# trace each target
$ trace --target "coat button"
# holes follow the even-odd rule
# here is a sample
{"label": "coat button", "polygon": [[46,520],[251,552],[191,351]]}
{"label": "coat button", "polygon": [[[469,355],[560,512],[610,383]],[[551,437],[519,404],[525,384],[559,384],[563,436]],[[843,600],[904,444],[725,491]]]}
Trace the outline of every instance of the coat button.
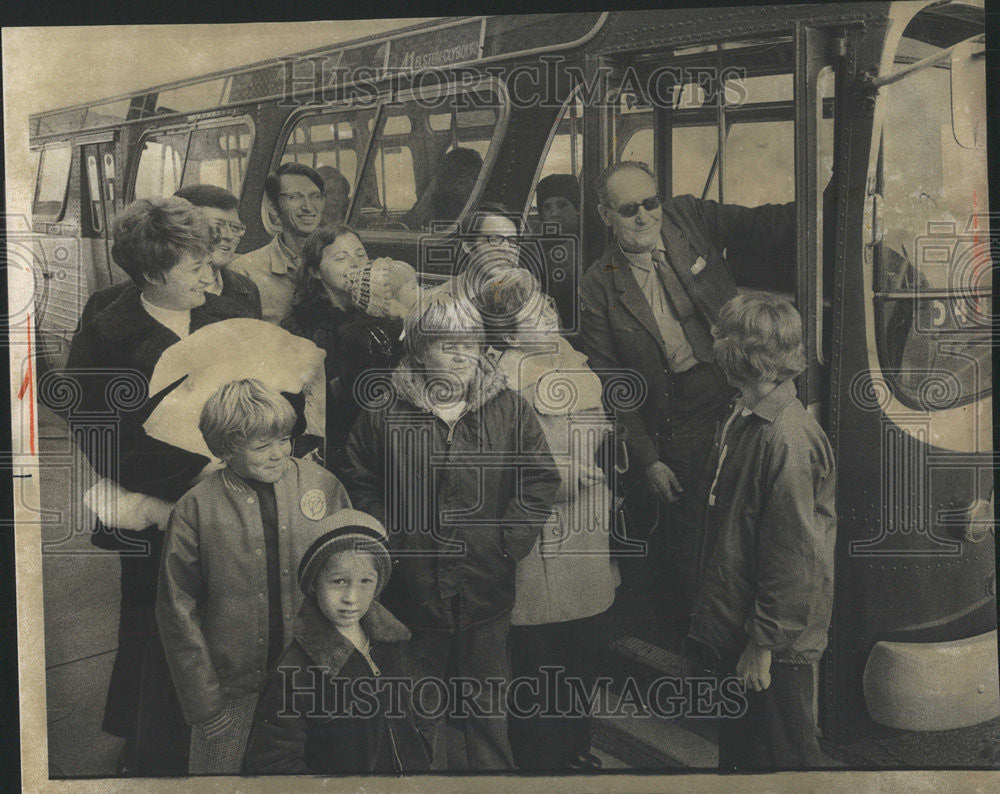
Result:
{"label": "coat button", "polygon": [[263,638],[258,638],[257,640],[257,644],[259,645],[263,645],[264,643],[264,642]]}
{"label": "coat button", "polygon": [[263,550],[259,548],[255,550],[255,555],[260,558],[263,554]]}
{"label": "coat button", "polygon": [[292,617],[290,614],[286,614],[284,617],[285,621],[287,622],[291,621]]}
{"label": "coat button", "polygon": [[265,593],[261,592],[258,595],[258,599],[260,600],[264,600],[266,596],[265,597]]}
{"label": "coat button", "polygon": [[249,504],[253,504],[254,503],[254,499],[251,495],[250,497],[247,497],[247,501]]}
{"label": "coat button", "polygon": [[289,574],[289,570],[287,569],[283,569],[281,573],[282,576],[286,576],[286,578]]}

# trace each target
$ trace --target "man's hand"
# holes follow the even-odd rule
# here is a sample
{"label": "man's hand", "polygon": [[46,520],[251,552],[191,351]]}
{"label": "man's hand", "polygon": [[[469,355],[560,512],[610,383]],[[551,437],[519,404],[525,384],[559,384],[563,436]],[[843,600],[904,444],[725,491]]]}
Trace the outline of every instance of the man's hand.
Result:
{"label": "man's hand", "polygon": [[648,466],[646,470],[647,477],[651,486],[658,497],[668,502],[675,502],[683,492],[680,482],[672,470],[662,461],[656,461]]}
{"label": "man's hand", "polygon": [[764,691],[770,686],[771,680],[770,670],[771,664],[771,650],[759,648],[752,640],[749,640],[736,665],[736,672],[737,676],[744,679],[749,687],[757,691]]}

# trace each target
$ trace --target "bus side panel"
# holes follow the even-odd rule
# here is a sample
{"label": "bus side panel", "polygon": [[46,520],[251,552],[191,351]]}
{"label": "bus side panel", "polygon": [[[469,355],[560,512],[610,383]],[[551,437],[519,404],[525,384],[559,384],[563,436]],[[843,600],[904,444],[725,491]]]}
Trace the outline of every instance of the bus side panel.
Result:
{"label": "bus side panel", "polygon": [[[855,730],[873,729],[861,687],[865,666],[874,644],[880,641],[926,643],[950,641],[982,634],[996,628],[994,536],[986,531],[975,543],[962,538],[968,523],[964,510],[978,498],[988,499],[992,484],[991,456],[948,453],[920,439],[919,427],[907,434],[884,413],[877,389],[865,378],[870,366],[866,332],[866,301],[872,300],[872,284],[867,283],[862,260],[872,233],[865,225],[864,211],[874,103],[854,95],[843,105],[845,117],[839,163],[838,248],[832,343],[830,432],[838,465],[836,595],[830,647],[824,661],[821,718],[828,738],[847,740]],[[850,38],[848,50],[853,85],[864,71],[875,72],[883,32],[870,30]]]}

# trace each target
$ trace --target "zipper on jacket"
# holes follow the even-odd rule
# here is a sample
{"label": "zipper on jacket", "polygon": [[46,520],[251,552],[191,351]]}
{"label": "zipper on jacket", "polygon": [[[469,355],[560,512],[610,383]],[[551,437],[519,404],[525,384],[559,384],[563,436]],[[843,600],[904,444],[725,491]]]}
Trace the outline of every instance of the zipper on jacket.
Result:
{"label": "zipper on jacket", "polygon": [[386,725],[394,760],[396,764],[396,771],[401,774],[403,773],[403,766],[400,759],[397,748],[391,723],[391,721],[386,717]]}

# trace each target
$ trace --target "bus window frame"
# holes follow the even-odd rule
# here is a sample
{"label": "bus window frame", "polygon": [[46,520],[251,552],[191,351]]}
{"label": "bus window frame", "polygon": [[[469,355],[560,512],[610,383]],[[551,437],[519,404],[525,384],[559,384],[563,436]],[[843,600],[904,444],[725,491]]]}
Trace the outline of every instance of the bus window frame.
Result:
{"label": "bus window frame", "polygon": [[[388,88],[379,93],[375,118],[363,161],[359,161],[357,184],[362,184],[370,167],[375,168],[373,160],[376,139],[379,138],[385,107],[390,104],[395,105],[421,100],[437,99],[442,100],[460,93],[477,93],[489,88],[499,99],[498,117],[476,182],[464,207],[458,217],[445,228],[428,232],[420,229],[359,229],[359,237],[365,242],[405,243],[417,241],[420,237],[429,235],[440,239],[454,234],[469,211],[479,200],[486,182],[492,172],[511,114],[510,97],[504,82],[497,77],[490,75],[471,82],[460,82],[452,80],[431,86],[395,92]],[[353,213],[355,197],[353,195],[347,217],[349,223]]]}
{"label": "bus window frame", "polygon": [[[141,133],[135,146],[138,153],[130,169],[126,193],[129,202],[135,201],[135,187],[145,145],[150,139],[159,136],[182,133],[187,135],[179,181],[179,187],[183,185],[186,173],[192,133],[196,130],[208,129],[233,125],[244,121],[249,128],[250,140],[248,150],[248,164],[252,157],[254,144],[256,143],[256,125],[251,115],[245,113],[237,115],[214,115],[209,118],[191,118],[181,123],[173,123],[162,126],[152,126]],[[239,191],[233,195],[241,202],[246,183],[246,174],[244,174]]]}
{"label": "bus window frame", "polygon": [[[32,221],[59,222],[64,218],[68,202],[69,186],[71,179],[74,155],[73,149],[77,147],[72,141],[63,140],[42,146],[39,151],[39,157],[36,171],[32,203]],[[45,162],[45,155],[47,151],[60,148],[68,149],[70,154],[69,161],[66,169],[65,182],[62,192],[62,199],[58,211],[51,213],[41,213],[36,209],[38,202],[38,196],[41,175]]]}
{"label": "bus window frame", "polygon": [[[931,410],[926,406],[914,405],[901,399],[883,365],[884,358],[879,348],[880,335],[876,313],[876,272],[872,232],[864,232],[851,241],[850,255],[856,257],[861,266],[864,289],[862,308],[865,326],[865,354],[868,364],[866,378],[885,397],[879,401],[879,409],[884,417],[903,433],[921,443],[927,444],[927,438],[936,437],[936,447],[958,453],[980,453],[992,451],[994,442],[989,422],[969,419],[975,416],[988,416],[991,411],[992,390],[987,389],[967,400]],[[874,229],[877,224],[878,203],[881,199],[877,182],[882,154],[881,139],[886,125],[888,100],[885,90],[875,92],[865,181],[864,216]],[[877,71],[877,75],[891,75],[898,70],[895,63],[900,46],[911,23],[930,7],[914,7],[902,3],[893,5]]]}
{"label": "bus window frame", "polygon": [[[290,137],[299,124],[310,117],[343,113],[351,125],[355,141],[360,140],[356,132],[363,131],[366,137],[364,145],[355,149],[357,160],[354,180],[351,184],[351,192],[345,212],[345,224],[350,216],[357,194],[362,168],[367,161],[369,148],[374,135],[374,126],[370,130],[363,119],[357,115],[357,111],[364,110],[374,111],[372,118],[373,124],[377,121],[380,108],[383,103],[383,98],[380,94],[375,102],[362,103],[346,99],[306,107],[292,112],[285,120],[279,132],[272,155],[268,173],[274,173],[281,163],[286,151]],[[259,211],[264,228],[274,235],[280,232],[280,227],[275,227],[268,218],[268,213],[274,211],[265,193],[262,193]]]}
{"label": "bus window frame", "polygon": [[[252,158],[253,149],[256,138],[256,125],[252,116],[248,114],[242,114],[238,116],[220,116],[205,120],[195,120],[189,130],[188,145],[185,154],[185,160],[181,174],[181,185],[184,185],[186,177],[192,138],[196,131],[236,125],[245,122],[248,128],[250,138],[247,150],[247,168]],[[233,194],[238,200],[242,200],[242,194],[245,187],[247,172],[244,172],[241,179],[239,191]]]}
{"label": "bus window frame", "polygon": [[[586,201],[586,190],[584,186],[584,165],[585,155],[583,151],[584,117],[587,112],[586,105],[582,101],[582,85],[576,84],[560,107],[555,121],[550,129],[549,134],[538,161],[527,196],[528,197],[521,215],[521,229],[529,228],[528,223],[532,205],[536,198],[537,186],[551,149],[562,123],[570,118],[569,113],[572,106],[580,99],[581,112],[578,118],[571,122],[571,131],[574,124],[580,128],[575,134],[581,137],[580,147],[581,151],[577,171],[574,175],[580,185],[581,209]],[[580,235],[584,233],[584,217],[581,211],[580,224]],[[571,153],[574,158],[572,137],[575,133],[571,132]]]}

